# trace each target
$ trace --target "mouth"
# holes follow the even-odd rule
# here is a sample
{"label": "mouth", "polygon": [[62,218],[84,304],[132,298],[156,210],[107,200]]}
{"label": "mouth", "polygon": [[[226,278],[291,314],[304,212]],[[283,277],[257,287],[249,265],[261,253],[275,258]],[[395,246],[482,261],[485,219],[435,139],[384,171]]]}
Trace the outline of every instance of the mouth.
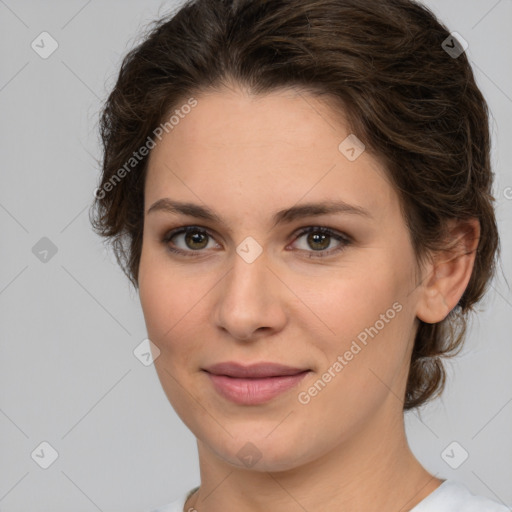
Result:
{"label": "mouth", "polygon": [[265,403],[296,386],[311,370],[302,368],[291,367],[274,363],[259,363],[247,366],[231,362],[217,364],[203,369],[212,383],[215,390],[223,397],[239,405],[256,405]]}

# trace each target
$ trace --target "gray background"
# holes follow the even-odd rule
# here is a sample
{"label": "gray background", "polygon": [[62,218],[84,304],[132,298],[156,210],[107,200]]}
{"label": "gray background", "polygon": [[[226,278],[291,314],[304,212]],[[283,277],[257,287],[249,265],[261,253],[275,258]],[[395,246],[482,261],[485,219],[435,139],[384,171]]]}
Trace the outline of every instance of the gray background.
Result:
{"label": "gray background", "polygon": [[[176,2],[136,1],[54,1],[0,0],[0,127],[2,178],[0,193],[1,262],[0,273],[0,511],[142,511],[167,502],[199,483],[195,439],[175,414],[162,391],[153,366],[144,366],[132,352],[147,335],[137,295],[90,227],[87,213],[100,172],[96,160],[101,155],[97,132],[99,107],[115,80],[121,58],[138,41],[145,24],[175,7]],[[413,451],[429,470],[440,477],[463,481],[472,491],[512,505],[512,345],[509,332],[512,298],[505,276],[511,276],[512,190],[512,93],[511,50],[512,2],[508,0],[430,0],[426,2],[452,30],[460,33],[469,42],[468,54],[493,115],[493,161],[497,175],[495,189],[497,214],[502,235],[502,268],[474,322],[463,353],[448,365],[450,378],[444,397],[421,411],[407,414],[407,431]],[[43,60],[30,46],[43,30],[49,32],[59,45],[54,54]],[[51,240],[58,252],[41,262],[32,249],[44,236]],[[470,457],[455,470],[440,455],[454,440],[459,444],[450,453],[452,466],[466,449]],[[46,440],[60,455],[47,470],[39,466],[50,453],[37,447]]]}

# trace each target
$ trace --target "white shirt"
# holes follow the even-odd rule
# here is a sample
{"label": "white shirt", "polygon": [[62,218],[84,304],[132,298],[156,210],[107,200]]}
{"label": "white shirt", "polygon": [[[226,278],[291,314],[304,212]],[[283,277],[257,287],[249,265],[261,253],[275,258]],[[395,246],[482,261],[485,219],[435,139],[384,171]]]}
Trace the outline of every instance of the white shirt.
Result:
{"label": "white shirt", "polygon": [[[506,506],[488,498],[471,494],[469,490],[462,484],[458,482],[445,480],[441,485],[413,508],[410,512],[512,512],[512,508]],[[196,487],[171,503],[156,509],[150,512],[195,512],[191,506],[190,510],[184,511],[184,507],[187,499],[197,489]]]}

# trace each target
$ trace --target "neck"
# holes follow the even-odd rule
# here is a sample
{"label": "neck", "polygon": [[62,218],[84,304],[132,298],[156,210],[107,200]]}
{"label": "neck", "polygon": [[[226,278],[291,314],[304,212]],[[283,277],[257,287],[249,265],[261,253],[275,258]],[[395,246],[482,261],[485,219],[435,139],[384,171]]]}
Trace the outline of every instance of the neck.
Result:
{"label": "neck", "polygon": [[368,512],[407,512],[437,488],[442,482],[424,469],[411,452],[406,439],[403,415],[388,415],[371,422],[373,429],[361,430],[347,440],[343,440],[333,449],[308,463],[285,471],[270,471],[241,468],[228,463],[220,458],[198,439],[201,480],[201,487],[187,502],[185,510],[196,509],[201,512],[219,512],[227,510],[236,510],[240,512],[264,512],[270,510],[279,510],[283,512],[295,512],[300,508],[307,510],[341,510],[348,512],[364,510]]}

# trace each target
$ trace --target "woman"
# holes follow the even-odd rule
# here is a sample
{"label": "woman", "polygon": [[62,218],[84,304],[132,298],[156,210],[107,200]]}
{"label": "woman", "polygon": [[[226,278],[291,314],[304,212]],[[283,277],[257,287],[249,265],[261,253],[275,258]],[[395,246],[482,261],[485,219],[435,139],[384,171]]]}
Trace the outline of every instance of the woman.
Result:
{"label": "woman", "polygon": [[173,407],[197,438],[202,484],[158,511],[402,511],[506,511],[506,506],[470,494],[464,486],[432,476],[415,458],[406,441],[403,413],[439,395],[446,379],[440,357],[451,355],[462,343],[467,313],[482,296],[493,273],[498,237],[492,202],[487,108],[460,42],[423,6],[407,0],[196,0],[159,22],[139,47],[125,58],[116,84],[104,108],[101,125],[104,148],[103,176],[96,194],[95,229],[113,242],[119,262],[139,292],[158,377]]}

